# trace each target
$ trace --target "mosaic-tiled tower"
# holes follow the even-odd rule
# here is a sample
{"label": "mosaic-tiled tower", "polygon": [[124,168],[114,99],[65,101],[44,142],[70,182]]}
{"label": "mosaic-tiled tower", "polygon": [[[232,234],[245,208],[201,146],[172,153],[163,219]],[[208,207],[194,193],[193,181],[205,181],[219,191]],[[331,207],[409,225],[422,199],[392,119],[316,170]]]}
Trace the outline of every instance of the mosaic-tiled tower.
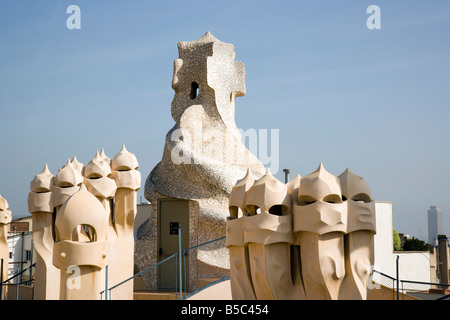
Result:
{"label": "mosaic-tiled tower", "polygon": [[184,226],[183,232],[189,232],[189,246],[195,245],[224,236],[226,218],[228,214],[228,197],[236,181],[244,177],[248,169],[257,177],[264,175],[265,169],[261,162],[246,148],[235,122],[235,98],[245,94],[245,70],[243,62],[235,61],[235,53],[233,45],[219,41],[208,31],[204,36],[195,41],[178,43],[179,58],[174,61],[174,70],[172,86],[175,92],[171,108],[171,113],[176,125],[167,133],[162,159],[154,168],[148,176],[145,187],[145,197],[152,203],[154,215],[148,222],[140,237],[136,258],[141,261],[142,268],[157,261],[158,229],[159,214],[164,215],[159,206],[161,199],[176,199],[189,201],[189,227]]}

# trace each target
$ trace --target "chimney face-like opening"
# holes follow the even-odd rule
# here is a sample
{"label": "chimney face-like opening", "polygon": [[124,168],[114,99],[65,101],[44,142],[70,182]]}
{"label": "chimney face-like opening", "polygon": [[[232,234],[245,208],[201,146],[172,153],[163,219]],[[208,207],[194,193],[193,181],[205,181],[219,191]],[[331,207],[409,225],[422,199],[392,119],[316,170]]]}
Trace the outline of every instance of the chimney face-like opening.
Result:
{"label": "chimney face-like opening", "polygon": [[280,216],[282,216],[286,214],[288,210],[288,207],[284,205],[274,205],[269,209],[269,213],[273,215]]}
{"label": "chimney face-like opening", "polygon": [[87,242],[93,242],[97,241],[97,236],[95,228],[90,225],[86,224],[82,224],[75,227],[72,232],[72,241],[82,242],[86,243]]}
{"label": "chimney face-like opening", "polygon": [[256,215],[261,213],[261,209],[258,206],[254,205],[247,205],[245,208],[246,214],[247,216],[251,216]]}

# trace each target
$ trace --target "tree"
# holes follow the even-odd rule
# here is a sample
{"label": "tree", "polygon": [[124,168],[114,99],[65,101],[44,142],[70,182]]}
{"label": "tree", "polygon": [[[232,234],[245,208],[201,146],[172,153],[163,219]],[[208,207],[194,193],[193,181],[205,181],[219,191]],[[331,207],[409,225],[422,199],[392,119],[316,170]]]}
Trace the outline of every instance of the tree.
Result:
{"label": "tree", "polygon": [[400,237],[396,230],[394,228],[393,230],[393,250],[396,251],[400,251],[402,250]]}
{"label": "tree", "polygon": [[413,237],[414,238],[405,240],[403,247],[403,250],[406,251],[429,251],[430,249],[429,245],[423,241]]}

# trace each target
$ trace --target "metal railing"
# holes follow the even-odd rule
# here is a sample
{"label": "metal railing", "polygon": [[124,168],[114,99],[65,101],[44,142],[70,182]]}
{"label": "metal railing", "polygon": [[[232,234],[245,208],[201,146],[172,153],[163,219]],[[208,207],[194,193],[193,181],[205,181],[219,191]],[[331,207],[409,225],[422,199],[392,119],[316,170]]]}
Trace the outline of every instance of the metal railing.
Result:
{"label": "metal railing", "polygon": [[[211,241],[182,250],[171,255],[114,286],[108,287],[108,269],[105,270],[105,290],[100,293],[102,300],[117,300],[128,299],[135,294],[166,294],[175,299],[186,299],[213,285],[229,279],[229,271],[226,267],[226,261],[229,261],[228,251],[225,247],[225,236]],[[450,300],[450,284],[434,283],[404,280],[374,270],[370,279],[368,300]],[[34,275],[36,263],[31,266],[3,281],[0,274],[0,300],[34,300]]]}
{"label": "metal railing", "polygon": [[371,289],[369,291],[369,299],[372,300],[450,300],[450,284],[442,284],[417,281],[403,280],[390,276],[378,271],[374,270],[372,277]]}
{"label": "metal railing", "polygon": [[[111,287],[106,284],[105,289],[100,293],[101,299],[108,300],[120,300],[129,295],[130,289],[134,293],[152,295],[161,294],[169,295],[176,299],[183,299],[190,296],[204,288],[208,287],[213,283],[217,283],[229,278],[229,258],[228,251],[225,246],[225,237],[221,237],[186,249],[181,250],[181,243],[179,246],[179,251],[175,253],[155,264],[139,272],[133,276]],[[181,238],[181,229],[178,236]]]}
{"label": "metal railing", "polygon": [[[177,288],[179,287],[178,282],[178,261],[179,253],[177,252],[155,264],[141,271],[129,278],[111,287],[105,286],[107,289],[103,290],[100,294],[102,300],[120,300],[131,287],[133,288],[133,292],[141,292],[158,293],[165,292],[178,294]],[[175,282],[175,291],[173,288],[162,285],[160,279],[163,277],[173,278]],[[174,270],[169,271],[163,267],[169,265],[175,266]],[[146,281],[154,282],[154,285],[148,285]]]}
{"label": "metal railing", "polygon": [[376,270],[373,270],[372,276],[368,279],[371,281],[369,289],[368,298],[370,300],[396,300],[396,290],[395,290],[397,282],[395,278],[383,273]]}
{"label": "metal railing", "polygon": [[431,283],[415,281],[404,280],[400,280],[400,290],[403,301],[407,297],[413,297],[422,300],[449,300],[448,294],[449,295],[450,284],[445,284]]}
{"label": "metal railing", "polygon": [[36,262],[25,269],[21,271],[19,271],[9,278],[3,281],[2,277],[0,276],[0,295],[1,300],[34,300],[34,273]]}

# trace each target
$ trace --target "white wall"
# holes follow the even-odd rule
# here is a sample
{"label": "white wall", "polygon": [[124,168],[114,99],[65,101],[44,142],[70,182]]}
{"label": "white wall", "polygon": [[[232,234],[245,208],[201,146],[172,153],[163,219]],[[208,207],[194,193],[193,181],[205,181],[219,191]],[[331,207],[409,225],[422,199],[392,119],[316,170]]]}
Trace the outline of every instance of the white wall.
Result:
{"label": "white wall", "polygon": [[399,258],[399,274],[401,280],[405,280],[427,282],[431,282],[430,267],[430,252],[419,252],[407,251],[405,252],[395,252],[392,254],[396,257],[398,254]]}
{"label": "white wall", "polygon": [[[9,252],[12,252],[12,256],[9,260],[8,267],[9,273],[9,277],[16,273],[17,273],[18,267],[20,271],[20,263],[22,260],[22,268],[24,269],[30,266],[30,262],[26,258],[26,250],[32,250],[32,232],[25,232],[23,233],[9,233],[7,240],[8,244]],[[33,252],[33,260],[35,258]]]}
{"label": "white wall", "polygon": [[399,279],[404,280],[427,282],[431,282],[430,271],[430,256],[429,252],[393,252],[393,209],[392,202],[376,202],[376,221],[375,250],[375,264],[374,269],[390,276],[396,278],[396,260],[399,255]]}
{"label": "white wall", "polygon": [[375,243],[375,258],[374,269],[380,272],[382,272],[390,276],[395,277],[396,272],[395,263],[395,258],[393,254],[393,234],[392,211],[392,202],[376,202],[375,208],[376,212],[376,233],[374,241]]}

